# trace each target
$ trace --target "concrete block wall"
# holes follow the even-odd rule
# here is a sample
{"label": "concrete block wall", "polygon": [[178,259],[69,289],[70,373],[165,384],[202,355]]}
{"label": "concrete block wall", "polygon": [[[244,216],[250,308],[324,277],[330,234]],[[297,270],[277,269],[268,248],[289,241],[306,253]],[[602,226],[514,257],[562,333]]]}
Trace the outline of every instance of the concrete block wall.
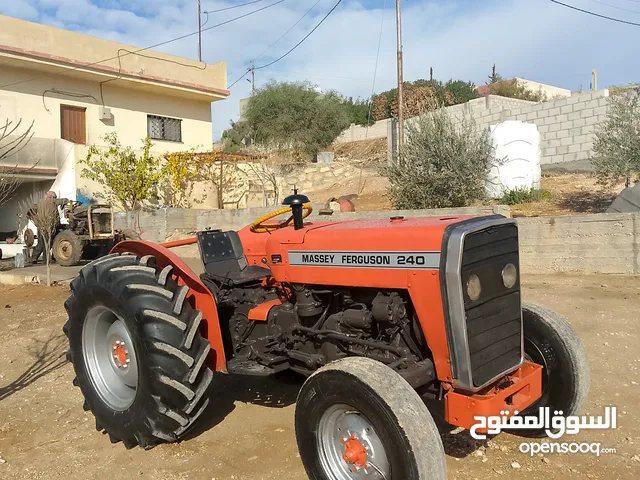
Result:
{"label": "concrete block wall", "polygon": [[391,119],[385,119],[376,122],[369,127],[353,124],[338,137],[335,141],[335,143],[343,143],[368,139],[383,138],[387,138],[388,125],[391,121]]}
{"label": "concrete block wall", "polygon": [[[125,229],[132,229],[139,232],[144,240],[160,243],[195,235],[195,232],[207,229],[238,230],[248,225],[260,217],[275,210],[280,207],[255,207],[257,208],[203,210],[170,208],[139,212],[117,213],[115,217],[116,228]],[[350,220],[383,219],[399,215],[408,218],[426,216],[479,215],[499,214],[510,217],[510,208],[506,206],[490,206],[413,210],[375,211],[344,213],[337,212],[330,216],[318,215],[319,210],[325,205],[312,203],[314,211],[308,220],[318,222],[329,222]]]}
{"label": "concrete block wall", "polygon": [[[640,213],[615,213],[550,217],[518,218],[521,270],[525,273],[544,274],[565,272],[570,273],[598,273],[640,275]],[[155,242],[185,238],[206,227],[239,230],[275,207],[262,208],[223,210],[188,210],[172,209],[116,215],[116,227],[121,228],[134,228],[139,221],[143,239]],[[497,213],[509,217],[510,211],[508,206],[493,206],[450,209],[337,213],[331,216],[317,216],[320,205],[314,205],[315,212],[309,217],[311,221],[340,221],[362,219],[384,219],[396,215],[402,215],[408,218],[422,216],[476,215]],[[177,254],[186,257],[199,257],[198,250],[195,246],[175,248]]]}
{"label": "concrete block wall", "polygon": [[[538,103],[492,95],[472,100],[464,104],[447,107],[447,112],[460,119],[464,116],[473,118],[480,129],[508,120],[515,120],[536,124],[541,135],[541,166],[548,168],[591,170],[589,158],[595,136],[595,128],[606,118],[609,92],[607,88],[594,92],[575,93],[569,97],[546,102]],[[336,142],[352,141],[349,139],[364,139],[364,128],[351,126]],[[387,137],[386,131],[376,125],[370,130],[367,138]],[[406,123],[411,123],[412,119],[408,119]]]}
{"label": "concrete block wall", "polygon": [[640,274],[639,262],[640,258],[640,213],[627,213],[625,214],[598,214],[552,217],[518,218],[521,269],[527,273],[551,273],[566,272],[622,274]]}

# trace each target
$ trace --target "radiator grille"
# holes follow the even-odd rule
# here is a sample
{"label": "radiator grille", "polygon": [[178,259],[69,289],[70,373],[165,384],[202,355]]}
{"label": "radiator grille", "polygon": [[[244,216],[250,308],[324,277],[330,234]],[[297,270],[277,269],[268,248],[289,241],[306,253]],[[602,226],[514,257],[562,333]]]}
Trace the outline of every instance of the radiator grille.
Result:
{"label": "radiator grille", "polygon": [[[471,372],[474,386],[480,386],[503,373],[517,366],[521,360],[521,306],[519,272],[516,284],[509,289],[504,286],[502,278],[502,271],[505,265],[512,263],[518,268],[518,239],[517,226],[512,224],[492,226],[466,236],[463,251],[461,271]],[[469,278],[473,273],[480,278],[482,288],[480,297],[473,302],[466,294],[466,285]]]}

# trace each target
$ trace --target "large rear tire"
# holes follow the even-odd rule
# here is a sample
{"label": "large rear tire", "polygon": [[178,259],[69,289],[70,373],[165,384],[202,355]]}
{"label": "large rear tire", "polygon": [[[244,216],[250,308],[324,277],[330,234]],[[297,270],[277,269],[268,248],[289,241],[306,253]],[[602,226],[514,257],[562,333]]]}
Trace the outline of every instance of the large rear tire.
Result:
{"label": "large rear tire", "polygon": [[374,480],[405,480],[446,480],[446,464],[444,450],[438,430],[428,410],[414,389],[396,372],[379,362],[366,358],[351,357],[333,362],[317,371],[306,380],[298,396],[295,414],[295,428],[299,451],[308,477],[312,480],[347,480],[363,478]]}
{"label": "large rear tire", "polygon": [[171,275],[171,267],[156,269],[154,257],[137,258],[133,255],[110,254],[85,266],[71,285],[72,294],[65,303],[69,318],[63,329],[69,340],[68,358],[73,364],[76,375],[73,383],[80,388],[85,399],[84,409],[94,413],[97,431],[106,430],[112,442],[122,441],[128,449],[138,445],[148,449],[159,443],[177,441],[191,428],[207,406],[209,400],[205,395],[214,374],[205,364],[211,345],[198,331],[202,315],[187,302],[188,287],[178,285]]}

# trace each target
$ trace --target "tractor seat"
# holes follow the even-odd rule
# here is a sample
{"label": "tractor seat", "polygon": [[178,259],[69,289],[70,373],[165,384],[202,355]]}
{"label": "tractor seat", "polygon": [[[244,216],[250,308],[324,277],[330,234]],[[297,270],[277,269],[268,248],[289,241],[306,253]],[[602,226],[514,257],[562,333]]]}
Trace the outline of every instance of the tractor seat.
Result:
{"label": "tractor seat", "polygon": [[261,280],[272,274],[269,268],[248,264],[238,233],[234,231],[202,231],[197,233],[198,243],[205,271],[205,275],[214,280],[222,282],[231,286],[240,285]]}

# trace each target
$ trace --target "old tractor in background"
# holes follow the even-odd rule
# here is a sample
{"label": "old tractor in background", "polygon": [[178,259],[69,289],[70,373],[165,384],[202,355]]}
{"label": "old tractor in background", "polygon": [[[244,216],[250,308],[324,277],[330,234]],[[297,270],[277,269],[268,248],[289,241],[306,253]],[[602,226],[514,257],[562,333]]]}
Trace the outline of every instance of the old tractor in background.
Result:
{"label": "old tractor in background", "polygon": [[[102,204],[85,205],[77,201],[72,200],[65,203],[61,209],[60,220],[54,233],[51,250],[53,258],[59,265],[66,266],[78,265],[83,260],[91,260],[106,255],[114,245],[124,240],[140,239],[139,235],[131,230],[121,230],[115,229],[114,211],[112,205]],[[25,245],[28,250],[28,258],[32,258],[35,247],[36,231],[31,227],[25,230],[23,236]]]}
{"label": "old tractor in background", "polygon": [[[312,210],[305,195],[287,196],[284,208],[238,231],[205,230],[192,239],[159,245],[144,241],[125,241],[116,245],[110,254],[85,266],[71,284],[72,293],[65,305],[69,318],[63,329],[69,340],[68,359],[73,363],[76,376],[73,382],[84,395],[84,409],[94,413],[97,429],[129,448],[178,441],[208,409],[210,389],[218,388],[213,372],[265,376],[291,370],[307,377],[298,395],[295,414],[295,431],[300,455],[309,478],[316,480],[399,480],[446,479],[446,461],[441,438],[425,400],[441,402],[447,423],[471,429],[477,415],[526,414],[541,406],[573,416],[582,410],[589,388],[589,370],[584,346],[568,322],[551,311],[522,302],[517,223],[501,216],[461,216],[334,222],[304,222]],[[193,243],[199,246],[204,272],[199,277],[168,248]],[[274,224],[270,217],[287,213],[288,219]],[[533,429],[526,434],[544,435],[543,429]]]}

